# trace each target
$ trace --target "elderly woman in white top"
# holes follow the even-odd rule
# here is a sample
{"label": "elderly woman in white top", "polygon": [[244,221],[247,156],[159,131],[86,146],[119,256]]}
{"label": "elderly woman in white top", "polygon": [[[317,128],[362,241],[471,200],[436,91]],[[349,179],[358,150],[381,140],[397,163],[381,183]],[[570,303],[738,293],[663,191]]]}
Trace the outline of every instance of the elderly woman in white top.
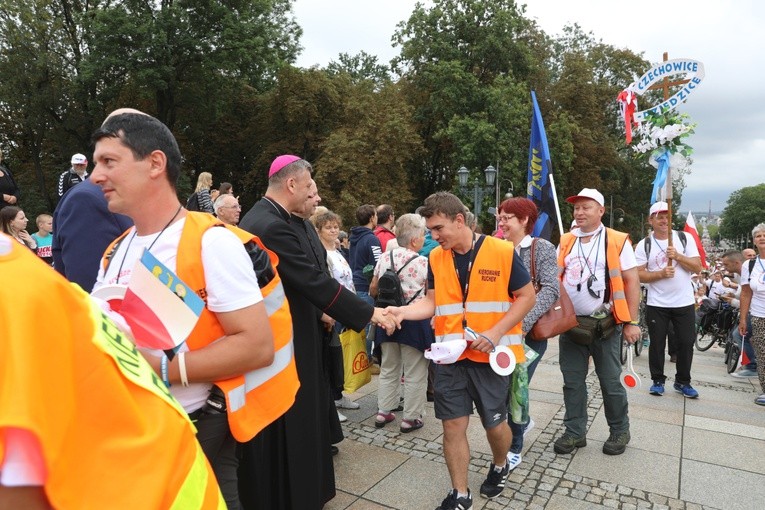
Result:
{"label": "elderly woman in white top", "polygon": [[752,231],[753,242],[758,252],[758,256],[754,260],[753,264],[746,260],[742,265],[741,274],[740,317],[739,330],[742,337],[746,335],[747,329],[747,314],[751,314],[751,324],[752,334],[750,340],[757,357],[757,370],[762,393],[755,400],[756,404],[765,406],[765,223],[759,223]]}
{"label": "elderly woman in white top", "polygon": [[[322,212],[318,210],[311,220],[318,233],[321,242],[327,252],[327,264],[332,277],[349,290],[355,292],[351,270],[349,264],[339,250],[337,241],[340,230],[341,220],[340,216],[324,207]],[[332,387],[331,391],[337,408],[348,409],[359,409],[360,405],[342,394],[342,387]],[[341,323],[335,323],[334,327],[338,335],[344,329]],[[339,418],[342,423],[348,419],[338,411]]]}
{"label": "elderly woman in white top", "polygon": [[[378,411],[374,424],[379,428],[396,419],[393,411],[399,407],[399,389],[403,372],[404,380],[404,402],[403,419],[400,425],[400,432],[411,432],[422,427],[426,400],[427,378],[429,361],[424,356],[424,352],[435,341],[429,319],[417,321],[403,321],[401,329],[388,336],[384,329],[378,327],[375,337],[381,341],[382,357],[378,387]],[[405,214],[397,219],[395,226],[399,247],[382,255],[378,261],[370,287],[370,295],[377,296],[379,278],[393,264],[394,270],[400,270],[399,277],[405,302],[409,303],[424,297],[427,291],[428,259],[418,254],[425,241],[425,219],[416,214]]]}

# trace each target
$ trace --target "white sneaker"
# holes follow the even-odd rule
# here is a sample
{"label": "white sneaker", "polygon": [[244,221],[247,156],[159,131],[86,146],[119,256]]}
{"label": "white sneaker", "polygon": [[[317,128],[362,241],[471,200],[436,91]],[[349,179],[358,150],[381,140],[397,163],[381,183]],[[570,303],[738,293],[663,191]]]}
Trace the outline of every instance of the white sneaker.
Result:
{"label": "white sneaker", "polygon": [[522,459],[522,455],[510,452],[508,452],[507,457],[507,464],[509,467],[509,471],[514,470],[521,463]]}
{"label": "white sneaker", "polygon": [[[525,428],[524,427],[523,435],[525,441],[526,437],[531,430],[533,430],[535,423],[533,419],[529,417],[529,421]],[[521,460],[517,461],[520,462],[520,461]]]}
{"label": "white sneaker", "polygon": [[338,410],[337,414],[338,414],[339,421],[342,423],[347,421],[348,419],[345,415],[341,414]]}
{"label": "white sneaker", "polygon": [[341,399],[335,400],[335,404],[337,408],[348,409],[359,409],[361,405],[351,400],[346,396],[344,395]]}

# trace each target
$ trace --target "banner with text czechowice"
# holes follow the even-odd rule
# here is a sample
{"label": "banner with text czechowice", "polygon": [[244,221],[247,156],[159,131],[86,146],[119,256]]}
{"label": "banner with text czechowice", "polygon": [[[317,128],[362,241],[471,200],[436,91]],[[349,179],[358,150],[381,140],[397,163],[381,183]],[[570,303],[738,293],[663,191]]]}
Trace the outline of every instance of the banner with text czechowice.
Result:
{"label": "banner with text czechowice", "polygon": [[193,330],[204,307],[204,302],[179,278],[147,250],[136,264],[119,311],[131,328],[136,344],[140,347],[164,350],[170,359]]}
{"label": "banner with text czechowice", "polygon": [[705,76],[704,66],[702,62],[690,59],[673,59],[659,63],[650,69],[628,88],[639,95],[643,95],[651,86],[660,81],[675,75],[684,75],[689,81],[672,96],[663,102],[650,108],[634,113],[634,121],[643,122],[648,112],[659,114],[665,109],[672,110],[685,101],[691,93],[695,91]]}

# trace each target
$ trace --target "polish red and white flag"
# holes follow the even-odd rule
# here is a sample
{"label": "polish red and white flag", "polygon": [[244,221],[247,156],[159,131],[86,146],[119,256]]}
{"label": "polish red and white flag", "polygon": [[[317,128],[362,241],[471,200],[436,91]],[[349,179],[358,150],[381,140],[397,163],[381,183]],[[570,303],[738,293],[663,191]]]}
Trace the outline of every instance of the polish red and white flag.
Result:
{"label": "polish red and white flag", "polygon": [[691,212],[689,211],[686,221],[686,223],[683,229],[686,233],[690,234],[693,238],[697,247],[700,257],[701,263],[703,268],[707,268],[706,255],[693,217]]}

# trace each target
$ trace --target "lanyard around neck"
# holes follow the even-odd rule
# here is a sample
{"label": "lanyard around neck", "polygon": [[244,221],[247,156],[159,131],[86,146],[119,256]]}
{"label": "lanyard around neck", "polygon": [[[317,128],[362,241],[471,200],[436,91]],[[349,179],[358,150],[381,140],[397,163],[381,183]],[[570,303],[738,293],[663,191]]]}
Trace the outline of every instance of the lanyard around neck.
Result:
{"label": "lanyard around neck", "polygon": [[469,259],[466,276],[464,284],[461,284],[461,281],[459,271],[456,260],[456,256],[453,249],[451,250],[456,274],[462,288],[462,295],[463,315],[462,324],[464,329],[467,325],[466,312],[466,303],[469,291],[469,284],[472,268],[475,258],[475,251],[476,235],[473,233],[471,241],[471,248],[469,254]]}

